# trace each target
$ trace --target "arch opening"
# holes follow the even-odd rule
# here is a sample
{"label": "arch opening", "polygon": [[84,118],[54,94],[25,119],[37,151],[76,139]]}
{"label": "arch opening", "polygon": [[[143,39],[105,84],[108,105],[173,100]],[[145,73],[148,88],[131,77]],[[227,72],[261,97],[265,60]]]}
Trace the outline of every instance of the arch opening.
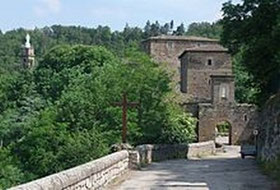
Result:
{"label": "arch opening", "polygon": [[231,133],[232,127],[230,122],[226,121],[224,121],[217,123],[217,124],[215,128],[215,141],[217,144],[224,145],[231,145]]}

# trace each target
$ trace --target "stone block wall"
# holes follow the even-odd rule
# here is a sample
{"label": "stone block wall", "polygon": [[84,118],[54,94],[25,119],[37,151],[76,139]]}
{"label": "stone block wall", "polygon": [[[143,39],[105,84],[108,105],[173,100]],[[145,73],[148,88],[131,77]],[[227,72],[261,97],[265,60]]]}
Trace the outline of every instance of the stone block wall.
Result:
{"label": "stone block wall", "polygon": [[261,160],[266,161],[271,161],[275,160],[280,157],[280,93],[278,93],[278,94],[272,97],[271,98],[266,104],[263,109],[258,120],[259,125],[258,146],[258,156]]}
{"label": "stone block wall", "polygon": [[251,141],[252,139],[253,131],[257,124],[256,118],[258,114],[256,111],[256,106],[247,104],[219,104],[215,105],[209,104],[199,104],[199,128],[198,132],[199,142],[209,141],[211,140],[215,140],[216,135],[215,130],[217,124],[224,121],[229,122],[231,126],[229,134],[229,138],[230,144],[241,144],[247,141]]}
{"label": "stone block wall", "polygon": [[213,141],[209,141],[207,142],[197,143],[189,144],[189,146],[187,154],[187,158],[199,157],[204,156],[215,154],[215,142]]}
{"label": "stone block wall", "polygon": [[41,179],[36,180],[29,183],[14,187],[8,190],[58,190],[73,190],[71,189],[80,190],[86,190],[99,189],[103,187],[115,179],[121,176],[127,172],[129,168],[129,155],[127,151],[121,151],[101,158],[96,160],[77,167],[54,174]]}
{"label": "stone block wall", "polygon": [[180,144],[176,144],[178,145],[143,145],[136,147],[136,150],[139,152],[140,156],[140,161],[141,165],[144,165],[152,163],[154,161],[161,161],[171,159],[186,158],[186,156],[188,149],[188,145]]}
{"label": "stone block wall", "polygon": [[[208,51],[210,52],[186,52],[180,57],[181,61],[181,91],[189,96],[192,102],[211,102],[212,96],[212,80],[211,76],[216,75],[232,75],[232,68],[230,56],[226,51],[214,52]],[[211,60],[211,65],[208,65],[208,60]]]}
{"label": "stone block wall", "polygon": [[159,36],[160,37],[154,37],[150,38],[142,43],[143,49],[147,53],[156,61],[163,64],[167,71],[173,75],[173,82],[175,86],[175,91],[179,93],[180,91],[180,79],[181,67],[180,60],[177,58],[188,48],[203,46],[219,46],[219,42],[216,40],[203,38],[199,38],[172,36],[167,36],[163,37]]}
{"label": "stone block wall", "polygon": [[140,159],[139,158],[140,164],[141,166],[150,164],[155,161],[162,161],[172,159],[178,159],[191,158],[201,156],[210,155],[215,153],[215,145],[214,141],[208,141],[210,142],[197,143],[189,144],[163,145],[143,145],[136,147],[136,149],[139,153]]}

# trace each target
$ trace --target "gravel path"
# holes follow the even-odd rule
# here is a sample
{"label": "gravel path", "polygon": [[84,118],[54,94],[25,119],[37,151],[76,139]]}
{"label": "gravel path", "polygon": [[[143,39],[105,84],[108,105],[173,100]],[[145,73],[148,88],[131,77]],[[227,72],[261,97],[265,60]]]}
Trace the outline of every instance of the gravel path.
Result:
{"label": "gravel path", "polygon": [[256,164],[255,160],[251,158],[241,159],[239,155],[240,148],[236,146],[228,146],[225,153],[218,153],[217,155],[195,160],[173,160],[156,163],[154,163],[140,171],[133,171],[127,179],[122,183],[116,186],[110,188],[110,189],[121,190],[131,190],[135,189],[140,190],[164,190],[168,189],[200,190],[279,190],[280,188],[276,188],[276,184],[262,174]]}

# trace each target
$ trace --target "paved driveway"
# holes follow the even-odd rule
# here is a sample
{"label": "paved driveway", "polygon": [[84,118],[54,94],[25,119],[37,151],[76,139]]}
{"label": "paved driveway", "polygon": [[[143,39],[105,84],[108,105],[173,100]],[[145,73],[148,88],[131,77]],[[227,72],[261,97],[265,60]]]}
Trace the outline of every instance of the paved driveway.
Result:
{"label": "paved driveway", "polygon": [[162,190],[168,189],[201,190],[268,190],[272,189],[279,190],[268,178],[261,173],[256,164],[255,160],[250,158],[243,160],[239,157],[239,147],[228,146],[226,149],[227,153],[220,153],[214,156],[195,160],[173,160],[155,163],[139,171],[133,171],[126,181],[114,187],[110,187],[110,189],[121,190],[131,190],[135,189],[140,190],[151,190],[155,189]]}

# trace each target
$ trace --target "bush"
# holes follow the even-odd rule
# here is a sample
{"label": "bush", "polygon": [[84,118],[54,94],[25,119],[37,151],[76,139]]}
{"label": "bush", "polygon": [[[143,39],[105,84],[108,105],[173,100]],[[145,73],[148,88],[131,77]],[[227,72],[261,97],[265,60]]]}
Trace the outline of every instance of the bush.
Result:
{"label": "bush", "polygon": [[196,127],[197,119],[192,117],[191,116],[190,114],[186,113],[177,106],[176,105],[173,105],[169,106],[169,112],[168,125],[163,128],[161,143],[168,144],[192,143],[192,142],[196,141],[197,136],[196,133]]}

